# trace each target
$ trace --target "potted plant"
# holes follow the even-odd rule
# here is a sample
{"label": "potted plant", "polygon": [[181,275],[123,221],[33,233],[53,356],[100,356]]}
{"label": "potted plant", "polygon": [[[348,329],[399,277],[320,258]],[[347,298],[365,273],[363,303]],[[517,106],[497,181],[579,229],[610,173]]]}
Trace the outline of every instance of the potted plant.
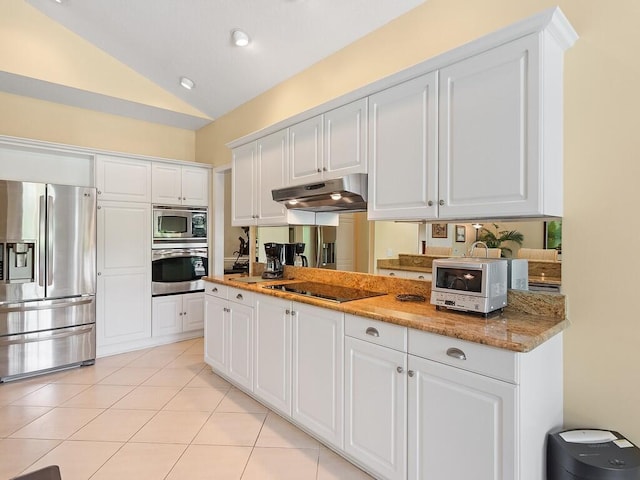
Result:
{"label": "potted plant", "polygon": [[502,257],[506,257],[505,253],[508,253],[511,257],[512,251],[509,247],[502,246],[503,243],[510,241],[516,243],[520,246],[522,246],[524,238],[523,234],[515,230],[506,230],[498,231],[500,225],[496,224],[492,224],[495,232],[485,227],[482,228],[479,233],[478,239],[486,244],[488,248],[500,248],[502,252]]}

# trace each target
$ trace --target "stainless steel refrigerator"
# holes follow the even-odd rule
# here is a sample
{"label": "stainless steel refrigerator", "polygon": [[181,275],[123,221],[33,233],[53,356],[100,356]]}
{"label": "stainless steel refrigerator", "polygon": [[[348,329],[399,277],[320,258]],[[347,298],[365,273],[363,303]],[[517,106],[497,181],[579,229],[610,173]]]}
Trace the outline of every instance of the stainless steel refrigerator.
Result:
{"label": "stainless steel refrigerator", "polygon": [[0,382],[75,365],[92,364],[95,358],[96,223],[96,191],[92,188],[0,180]]}

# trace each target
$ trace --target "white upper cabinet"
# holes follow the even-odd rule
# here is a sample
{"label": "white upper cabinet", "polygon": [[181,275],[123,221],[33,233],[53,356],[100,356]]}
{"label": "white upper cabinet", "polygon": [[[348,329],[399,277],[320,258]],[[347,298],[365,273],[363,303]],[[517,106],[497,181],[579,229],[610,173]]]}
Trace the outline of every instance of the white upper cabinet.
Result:
{"label": "white upper cabinet", "polygon": [[233,149],[232,168],[232,226],[269,225],[287,225],[287,208],[272,200],[271,189],[280,188],[286,185],[288,133],[287,128],[250,143]]}
{"label": "white upper cabinet", "polygon": [[175,205],[208,206],[209,200],[209,170],[205,168],[182,166],[174,164],[154,162],[152,169],[152,201],[156,204]]}
{"label": "white upper cabinet", "polygon": [[289,178],[288,180],[290,185],[302,184],[323,179],[323,169],[326,170],[324,166],[322,148],[323,150],[323,116],[319,115],[289,127],[289,147],[290,151],[289,160]]}
{"label": "white upper cabinet", "polygon": [[368,217],[370,220],[427,218],[436,216],[437,180],[437,74],[433,72],[372,95],[369,99],[369,156],[370,160]]}
{"label": "white upper cabinet", "polygon": [[[562,162],[560,152],[543,155],[542,148],[546,141],[554,142],[552,131],[546,140],[542,135],[543,94],[552,94],[556,102],[557,98],[554,91],[545,92],[541,83],[543,70],[547,74],[548,69],[541,67],[540,35],[534,34],[501,46],[446,67],[440,71],[439,190],[439,218],[471,218],[485,215],[518,216],[561,215]],[[544,172],[554,173],[545,178]]]}
{"label": "white upper cabinet", "polygon": [[290,185],[296,185],[340,177],[347,174],[367,172],[366,150],[367,120],[367,99],[364,98],[342,106],[289,127],[289,175],[288,180]]}
{"label": "white upper cabinet", "polygon": [[138,160],[112,156],[96,155],[96,184],[99,200],[110,200],[132,202],[151,202],[151,163],[145,160]]}

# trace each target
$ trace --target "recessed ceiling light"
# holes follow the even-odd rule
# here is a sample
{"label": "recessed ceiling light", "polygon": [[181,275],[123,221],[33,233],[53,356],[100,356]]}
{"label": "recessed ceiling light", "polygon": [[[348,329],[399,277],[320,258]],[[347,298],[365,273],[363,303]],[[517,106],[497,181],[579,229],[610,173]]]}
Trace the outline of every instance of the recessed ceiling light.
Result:
{"label": "recessed ceiling light", "polygon": [[190,79],[186,77],[181,77],[180,80],[180,85],[186,89],[191,90],[195,87],[195,86],[194,82]]}
{"label": "recessed ceiling light", "polygon": [[235,46],[244,47],[250,44],[250,38],[246,32],[236,29],[231,32],[231,36],[232,42]]}
{"label": "recessed ceiling light", "polygon": [[63,0],[54,0],[56,3],[61,4],[63,3]]}

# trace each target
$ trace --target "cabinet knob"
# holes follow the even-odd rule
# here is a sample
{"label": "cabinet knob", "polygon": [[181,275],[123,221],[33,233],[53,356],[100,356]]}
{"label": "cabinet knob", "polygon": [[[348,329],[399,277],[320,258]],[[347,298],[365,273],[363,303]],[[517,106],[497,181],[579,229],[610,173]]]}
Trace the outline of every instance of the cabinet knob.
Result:
{"label": "cabinet knob", "polygon": [[97,206],[98,211],[100,208],[101,210],[101,206]]}
{"label": "cabinet knob", "polygon": [[399,374],[402,374],[404,371],[403,367],[399,366],[398,365],[397,369],[396,369]]}
{"label": "cabinet knob", "polygon": [[326,169],[328,168],[324,167],[321,169],[325,172],[328,170]]}
{"label": "cabinet knob", "polygon": [[379,333],[377,329],[373,327],[368,327],[365,332],[368,335],[375,337],[379,337]]}
{"label": "cabinet knob", "polygon": [[97,275],[100,276],[101,276],[101,272],[97,272]]}
{"label": "cabinet knob", "polygon": [[440,205],[438,206],[444,206],[445,204],[444,200],[440,199],[442,200],[439,200],[438,204]]}
{"label": "cabinet knob", "polygon": [[218,291],[217,287],[215,287],[211,289],[211,292],[215,293],[219,292]]}
{"label": "cabinet knob", "polygon": [[100,195],[103,193],[99,190],[97,190],[97,194]]}
{"label": "cabinet knob", "polygon": [[291,310],[290,313],[291,316],[295,316],[296,314],[297,313],[293,310]]}
{"label": "cabinet knob", "polygon": [[322,170],[319,168],[317,168],[317,172],[320,173],[321,173]]}
{"label": "cabinet knob", "polygon": [[422,275],[418,276],[418,279],[422,279],[426,278]]}
{"label": "cabinet knob", "polygon": [[182,197],[182,200],[185,201],[186,201],[186,197]]}
{"label": "cabinet knob", "polygon": [[179,316],[182,316],[183,314],[183,312],[181,312],[180,311]]}
{"label": "cabinet knob", "polygon": [[450,347],[452,348],[447,349],[446,354],[451,357],[461,360],[466,360],[466,354],[460,349],[454,347]]}
{"label": "cabinet knob", "polygon": [[390,271],[389,276],[395,276],[397,275],[393,272],[391,272]]}
{"label": "cabinet knob", "polygon": [[236,296],[237,299],[239,300],[243,300],[243,295],[239,293]]}
{"label": "cabinet knob", "polygon": [[408,370],[407,374],[408,374],[409,377],[413,377],[415,372],[412,370]]}
{"label": "cabinet knob", "polygon": [[429,200],[427,204],[429,205],[427,206],[433,206],[433,201]]}

